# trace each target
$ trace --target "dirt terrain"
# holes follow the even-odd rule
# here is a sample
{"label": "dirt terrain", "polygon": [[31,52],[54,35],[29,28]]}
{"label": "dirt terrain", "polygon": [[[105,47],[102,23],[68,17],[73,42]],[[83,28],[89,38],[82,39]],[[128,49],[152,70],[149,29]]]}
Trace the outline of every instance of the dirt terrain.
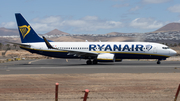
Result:
{"label": "dirt terrain", "polygon": [[[59,101],[84,101],[80,98],[84,96],[83,90],[90,89],[89,98],[87,101],[172,101],[178,87],[180,78],[180,73],[157,73],[149,74],[151,73],[138,74],[122,73],[120,74],[55,74],[43,75],[45,74],[39,75],[40,74],[32,75],[0,75],[0,101],[54,101],[55,83],[58,82],[59,84]],[[180,97],[179,99],[176,101],[180,101]]]}
{"label": "dirt terrain", "polygon": [[17,61],[17,58],[19,60],[26,59],[24,60],[33,59],[45,59],[50,57],[40,55],[33,53],[33,54],[29,52],[24,50],[20,50],[16,51],[17,50],[11,50],[7,51],[5,55],[1,55],[6,51],[4,50],[2,51],[0,51],[0,63],[2,63],[10,61]]}

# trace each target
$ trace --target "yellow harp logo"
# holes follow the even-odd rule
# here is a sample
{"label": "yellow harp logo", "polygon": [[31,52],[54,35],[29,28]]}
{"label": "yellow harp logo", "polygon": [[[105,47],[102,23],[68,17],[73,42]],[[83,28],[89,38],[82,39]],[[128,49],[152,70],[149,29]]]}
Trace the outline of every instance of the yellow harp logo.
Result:
{"label": "yellow harp logo", "polygon": [[23,37],[24,40],[25,37],[30,31],[31,30],[30,25],[26,26],[28,25],[22,25],[24,26],[19,26],[19,29]]}

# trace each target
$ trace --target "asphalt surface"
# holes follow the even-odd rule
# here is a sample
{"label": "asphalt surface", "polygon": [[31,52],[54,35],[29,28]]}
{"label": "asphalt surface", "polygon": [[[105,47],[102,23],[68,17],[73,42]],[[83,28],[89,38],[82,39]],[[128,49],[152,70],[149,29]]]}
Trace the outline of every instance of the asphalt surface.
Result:
{"label": "asphalt surface", "polygon": [[0,74],[61,74],[70,73],[68,74],[77,73],[179,73],[180,71],[180,61],[162,61],[161,64],[156,64],[156,61],[131,61],[125,60],[121,62],[111,63],[100,63],[96,65],[86,65],[86,61],[84,60],[80,60],[52,59],[45,59],[43,60],[28,60],[14,61],[0,64]]}

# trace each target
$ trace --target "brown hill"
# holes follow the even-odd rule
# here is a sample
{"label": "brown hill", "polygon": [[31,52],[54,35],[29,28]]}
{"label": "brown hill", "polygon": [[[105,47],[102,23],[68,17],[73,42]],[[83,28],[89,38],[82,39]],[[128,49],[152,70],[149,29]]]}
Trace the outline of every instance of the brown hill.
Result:
{"label": "brown hill", "polygon": [[19,35],[19,33],[17,29],[9,29],[2,27],[0,29],[0,36],[6,36]]}
{"label": "brown hill", "polygon": [[171,31],[180,31],[180,23],[170,23],[166,25],[155,31],[160,31],[164,32]]}
{"label": "brown hill", "polygon": [[58,30],[59,29],[55,29],[45,34],[46,35],[64,35],[62,34],[67,35],[70,33],[66,33]]}

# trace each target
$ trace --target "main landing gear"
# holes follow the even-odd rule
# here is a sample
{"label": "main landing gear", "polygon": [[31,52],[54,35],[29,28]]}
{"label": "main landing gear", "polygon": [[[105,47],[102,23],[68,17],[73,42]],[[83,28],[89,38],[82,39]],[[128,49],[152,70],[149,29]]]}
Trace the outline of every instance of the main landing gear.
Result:
{"label": "main landing gear", "polygon": [[91,59],[87,60],[86,63],[87,65],[96,64],[98,63],[96,59],[95,58],[92,62]]}
{"label": "main landing gear", "polygon": [[86,61],[87,66],[88,65],[92,64],[92,61],[90,59]]}
{"label": "main landing gear", "polygon": [[161,64],[160,60],[161,61],[162,60],[158,59],[157,64]]}

